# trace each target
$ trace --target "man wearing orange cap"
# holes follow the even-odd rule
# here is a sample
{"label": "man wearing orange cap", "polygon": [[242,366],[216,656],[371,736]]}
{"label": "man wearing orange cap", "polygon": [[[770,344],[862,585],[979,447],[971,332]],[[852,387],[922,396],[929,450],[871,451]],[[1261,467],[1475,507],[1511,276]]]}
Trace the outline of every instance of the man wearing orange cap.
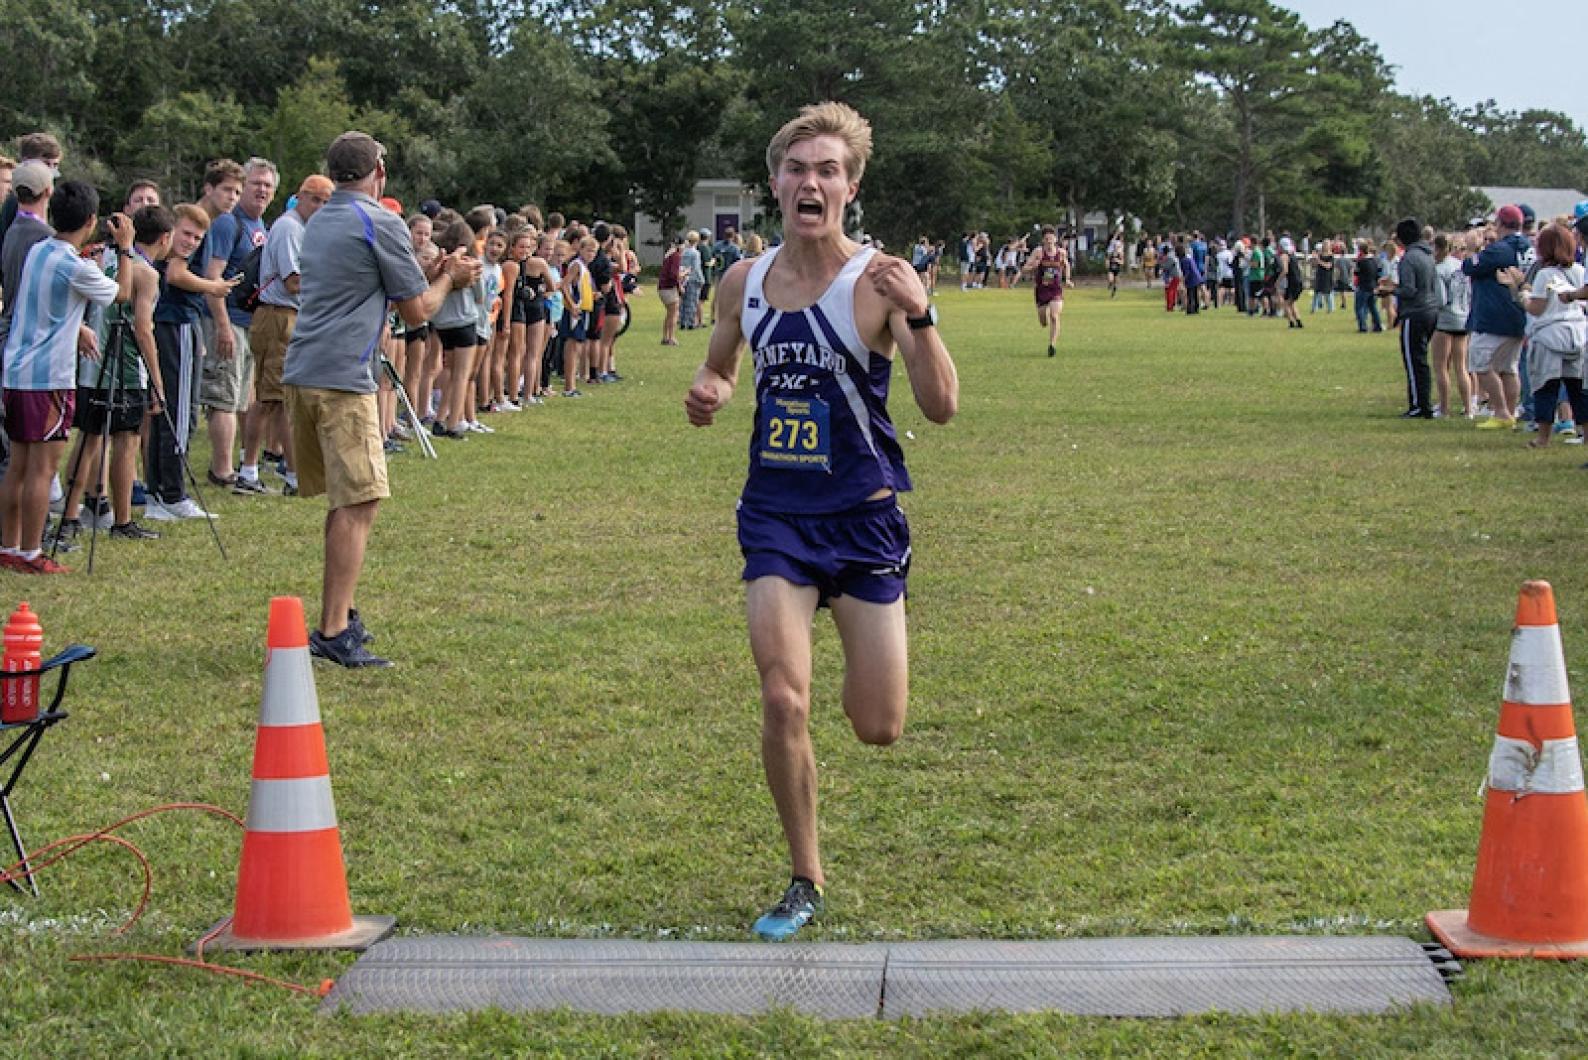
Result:
{"label": "man wearing orange cap", "polygon": [[293,208],[284,212],[270,227],[260,262],[258,305],[253,315],[252,344],[254,351],[254,401],[245,425],[245,450],[238,477],[258,484],[258,463],[264,438],[282,438],[285,461],[285,495],[297,493],[297,481],[292,458],[291,437],[285,419],[281,378],[287,348],[297,318],[301,247],[306,223],[329,200],[335,188],[330,178],[314,173],[301,183]]}

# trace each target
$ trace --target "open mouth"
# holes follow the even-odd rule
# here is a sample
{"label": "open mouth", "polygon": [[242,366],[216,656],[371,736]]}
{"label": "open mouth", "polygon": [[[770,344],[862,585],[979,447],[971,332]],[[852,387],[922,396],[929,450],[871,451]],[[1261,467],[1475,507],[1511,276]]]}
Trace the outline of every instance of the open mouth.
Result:
{"label": "open mouth", "polygon": [[801,200],[796,205],[796,213],[802,216],[819,217],[823,214],[823,207],[819,202],[812,200]]}

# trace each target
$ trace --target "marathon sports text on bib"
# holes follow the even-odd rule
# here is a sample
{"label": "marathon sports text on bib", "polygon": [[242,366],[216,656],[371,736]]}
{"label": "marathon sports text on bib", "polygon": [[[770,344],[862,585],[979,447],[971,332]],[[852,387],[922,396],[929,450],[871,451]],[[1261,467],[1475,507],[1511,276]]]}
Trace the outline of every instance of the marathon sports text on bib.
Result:
{"label": "marathon sports text on bib", "polygon": [[819,398],[799,398],[768,393],[762,401],[760,462],[762,467],[831,473],[829,404]]}

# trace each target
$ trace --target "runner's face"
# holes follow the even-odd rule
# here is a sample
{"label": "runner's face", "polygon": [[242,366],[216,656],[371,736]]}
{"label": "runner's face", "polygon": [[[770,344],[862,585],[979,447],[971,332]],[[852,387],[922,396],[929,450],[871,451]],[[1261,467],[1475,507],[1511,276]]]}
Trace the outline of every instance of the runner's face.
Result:
{"label": "runner's face", "polygon": [[276,185],[276,179],[268,169],[256,169],[248,177],[242,189],[241,201],[244,211],[249,217],[259,218],[274,197]]}
{"label": "runner's face", "polygon": [[797,142],[789,147],[772,182],[772,189],[782,211],[786,233],[812,237],[841,232],[843,209],[858,193],[858,182],[848,179],[845,162],[846,153],[843,141],[835,136],[821,136]]}

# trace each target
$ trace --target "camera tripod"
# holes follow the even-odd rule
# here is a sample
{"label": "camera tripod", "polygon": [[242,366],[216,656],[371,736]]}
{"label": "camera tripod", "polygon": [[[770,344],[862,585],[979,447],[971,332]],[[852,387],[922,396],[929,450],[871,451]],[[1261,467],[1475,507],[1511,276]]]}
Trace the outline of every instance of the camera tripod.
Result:
{"label": "camera tripod", "polygon": [[[115,414],[143,408],[143,403],[126,389],[125,373],[138,353],[128,334],[129,327],[125,320],[117,320],[110,328],[105,350],[101,354],[96,380],[86,402],[103,402],[103,416],[98,435],[99,447],[93,481],[101,490],[106,482],[106,462],[110,457],[112,433],[111,428]],[[200,508],[206,512],[206,522],[223,560],[228,558],[213,519],[208,517],[209,507],[203,500],[198,482],[188,462],[186,446],[177,448],[178,459]],[[81,431],[65,490],[68,500],[76,488],[86,449]],[[99,527],[98,505],[105,498],[102,491],[94,505],[86,571],[91,574],[94,568]],[[162,392],[150,381],[150,392],[174,437],[178,436],[171,410]],[[62,546],[58,523],[49,554],[53,560]],[[67,518],[63,509],[61,523]]]}

